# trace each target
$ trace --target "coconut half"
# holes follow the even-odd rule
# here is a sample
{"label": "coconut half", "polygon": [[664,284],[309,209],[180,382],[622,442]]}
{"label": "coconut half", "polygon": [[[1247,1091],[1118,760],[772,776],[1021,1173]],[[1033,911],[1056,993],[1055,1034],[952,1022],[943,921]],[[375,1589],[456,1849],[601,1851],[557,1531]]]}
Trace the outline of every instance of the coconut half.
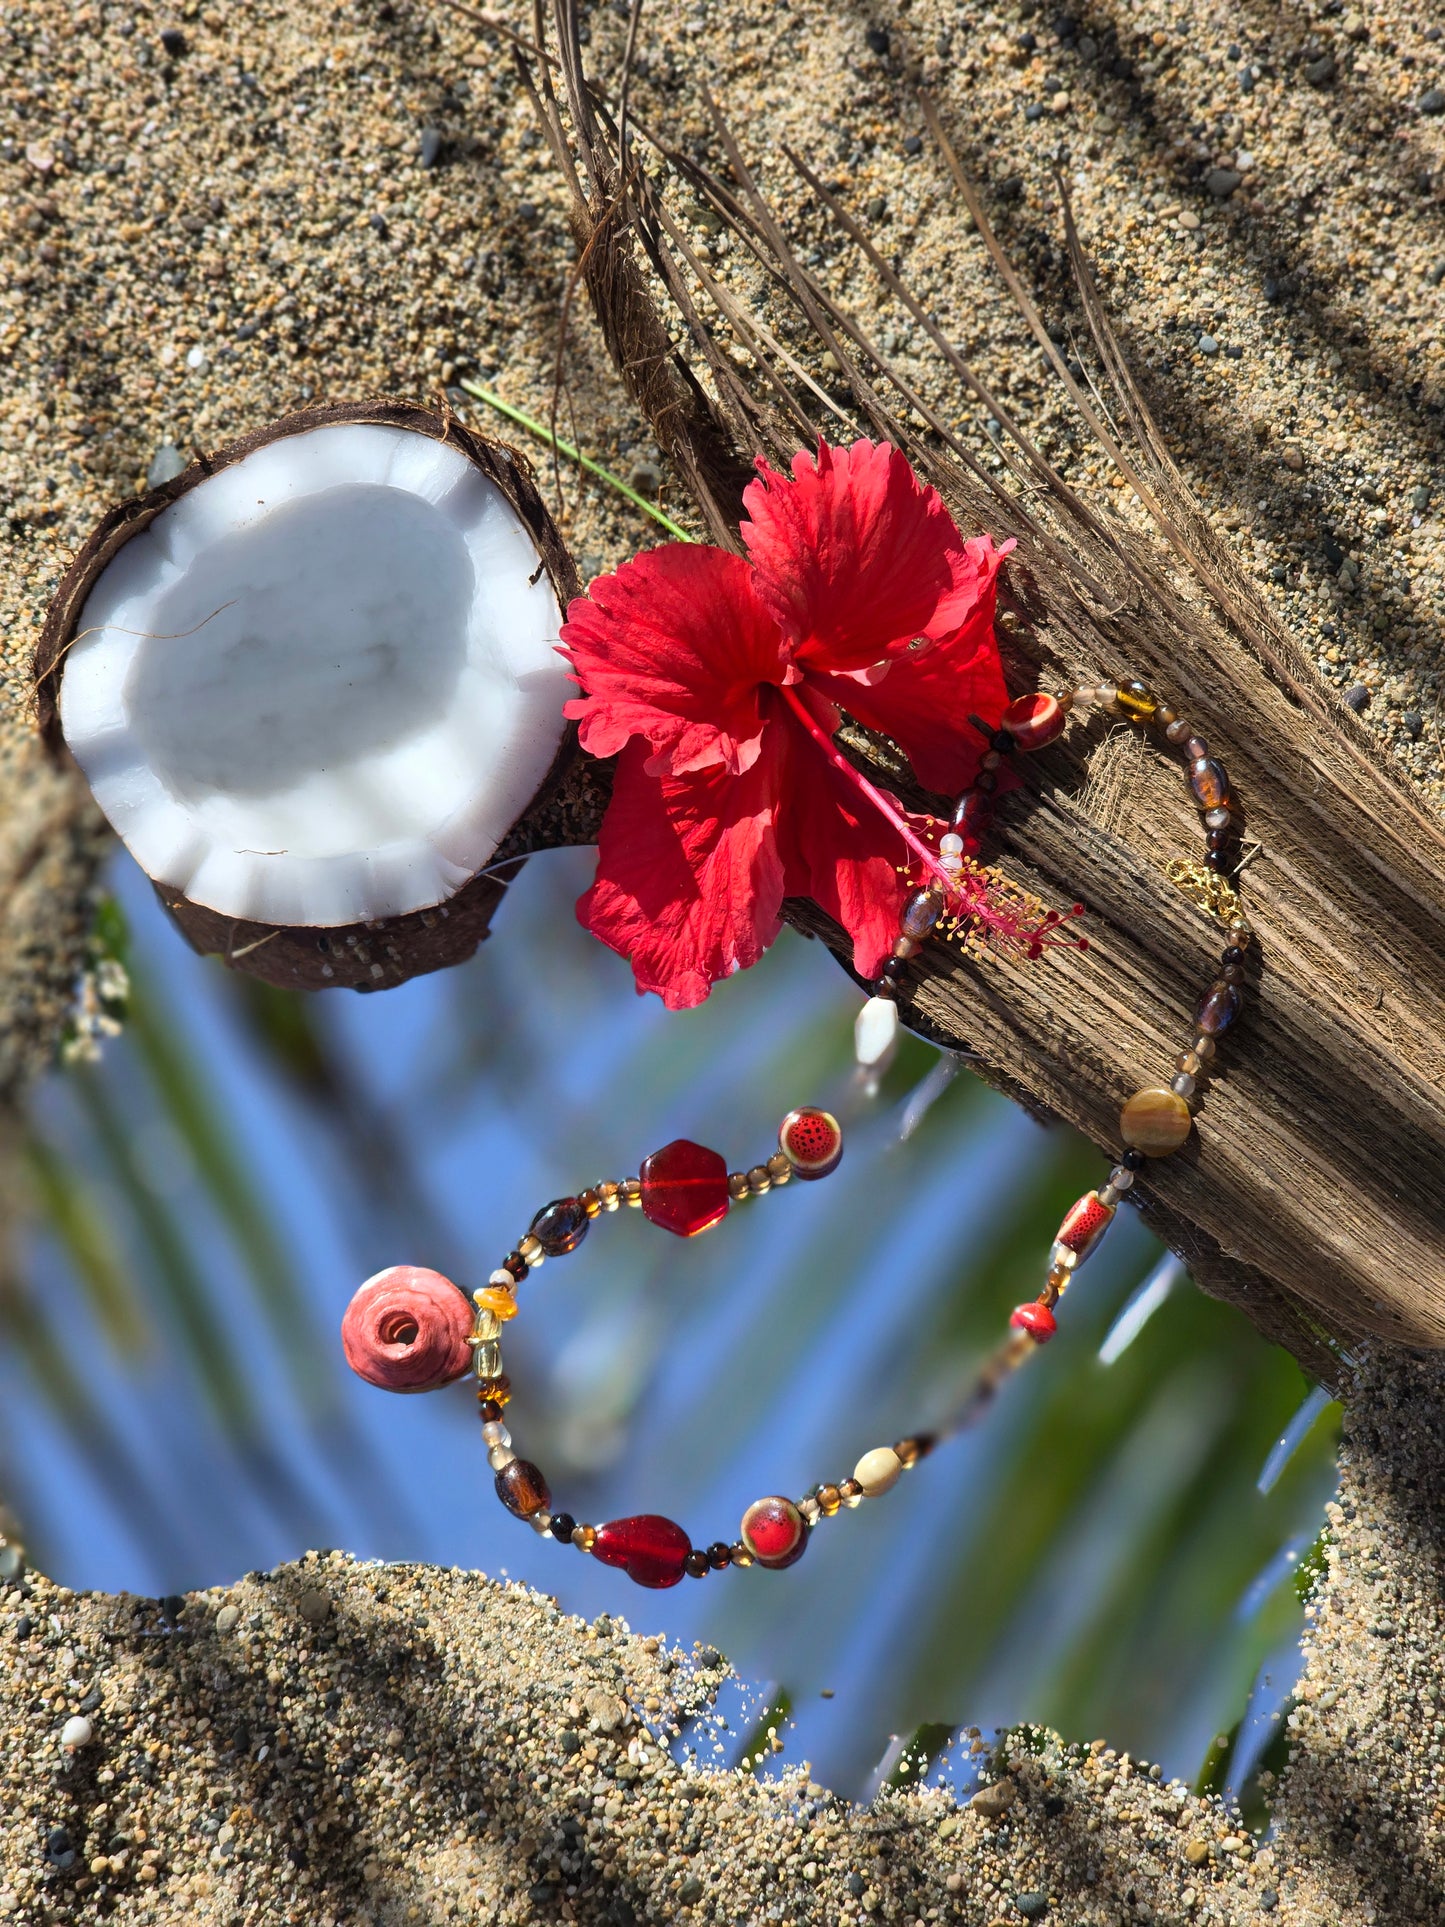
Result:
{"label": "coconut half", "polygon": [[108,819],[194,942],[278,982],[378,986],[471,954],[503,886],[484,872],[566,764],[574,741],[561,713],[571,685],[557,648],[562,612],[577,576],[520,456],[416,405],[391,403],[307,410],[239,443],[107,517],[80,553],[53,603],[36,657],[42,725],[73,754]]}

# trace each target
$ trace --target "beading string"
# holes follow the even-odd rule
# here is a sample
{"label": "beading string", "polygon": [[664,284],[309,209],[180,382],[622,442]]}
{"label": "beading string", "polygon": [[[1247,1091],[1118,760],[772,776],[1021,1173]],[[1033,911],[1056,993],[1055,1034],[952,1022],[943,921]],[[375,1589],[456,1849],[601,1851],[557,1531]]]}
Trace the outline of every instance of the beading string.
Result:
{"label": "beading string", "polygon": [[[749,1169],[729,1171],[721,1153],[679,1138],[642,1162],[638,1176],[603,1182],[542,1207],[515,1248],[471,1297],[437,1273],[399,1265],[379,1274],[357,1291],[342,1327],[348,1361],[369,1381],[393,1390],[427,1390],[470,1373],[475,1381],[483,1437],[501,1503],[540,1534],[571,1545],[655,1589],[732,1567],[785,1568],[801,1558],[819,1521],[886,1493],[945,1439],[978,1420],[1011,1374],[1058,1330],[1055,1310],[1076,1271],[1097,1249],[1147,1160],[1171,1155],[1186,1142],[1221,1037],[1242,1009],[1246,953],[1254,935],[1236,889],[1242,820],[1223,765],[1179,713],[1138,680],[1021,697],[1008,706],[998,730],[976,723],[989,742],[974,783],[957,799],[928,881],[904,904],[898,936],[854,1027],[857,1060],[876,1079],[897,1045],[899,989],[921,944],[948,924],[950,885],[981,850],[1004,756],[1043,749],[1064,731],[1071,711],[1093,708],[1141,727],[1156,727],[1183,758],[1205,833],[1204,877],[1198,880],[1186,865],[1169,866],[1228,934],[1217,973],[1197,1005],[1191,1041],[1176,1057],[1171,1081],[1134,1091],[1120,1111],[1123,1152],[1103,1183],[1069,1208],[1051,1245],[1045,1283],[1036,1298],[1014,1308],[1009,1331],[967,1390],[933,1429],[865,1450],[848,1478],[820,1483],[797,1501],[774,1493],[755,1500],[743,1514],[737,1538],[696,1546],[682,1526],[659,1514],[633,1515],[593,1526],[553,1507],[549,1483],[538,1466],[516,1454],[504,1414],[513,1392],[502,1361],[502,1329],[518,1312],[517,1289],[547,1260],[575,1252],[595,1218],[628,1205],[674,1235],[694,1237],[714,1227],[736,1205],[798,1180],[817,1180],[836,1169],[843,1152],[843,1131],[832,1114],[811,1105],[790,1111],[780,1127],[777,1151]],[[1062,921],[1055,912],[1040,929],[1046,932]]]}

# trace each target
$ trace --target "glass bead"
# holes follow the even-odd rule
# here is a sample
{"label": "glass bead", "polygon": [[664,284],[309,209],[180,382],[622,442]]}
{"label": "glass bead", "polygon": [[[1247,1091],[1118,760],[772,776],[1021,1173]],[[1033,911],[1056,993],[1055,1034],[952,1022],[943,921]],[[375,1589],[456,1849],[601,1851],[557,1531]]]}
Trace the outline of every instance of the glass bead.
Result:
{"label": "glass bead", "polygon": [[511,1401],[512,1392],[509,1377],[504,1373],[488,1379],[479,1379],[477,1387],[478,1396],[493,1402],[500,1408]]}
{"label": "glass bead", "polygon": [[1114,1209],[1101,1200],[1097,1192],[1091,1191],[1073,1205],[1060,1226],[1055,1243],[1074,1252],[1078,1263],[1082,1263],[1095,1249],[1113,1221]]}
{"label": "glass bead", "polygon": [[1178,720],[1178,713],[1173,707],[1160,702],[1156,707],[1153,720],[1159,725],[1166,728]]}
{"label": "glass bead", "polygon": [[756,1196],[765,1195],[771,1188],[771,1179],[765,1165],[760,1164],[750,1168],[747,1174],[749,1192]]}
{"label": "glass bead", "polygon": [[1120,1117],[1121,1134],[1128,1145],[1150,1157],[1166,1156],[1178,1150],[1188,1137],[1192,1126],[1192,1116],[1183,1098],[1171,1090],[1159,1087],[1147,1087],[1133,1094],[1123,1107]]}
{"label": "glass bead", "polygon": [[1200,757],[1191,762],[1189,772],[1190,788],[1201,809],[1212,810],[1225,804],[1229,793],[1227,777],[1223,766],[1216,758]]}
{"label": "glass bead", "polygon": [[550,1531],[552,1520],[552,1514],[544,1507],[528,1515],[526,1521],[539,1536],[546,1536]]}
{"label": "glass bead", "polygon": [[837,1118],[816,1106],[805,1106],[789,1112],[782,1122],[779,1132],[779,1148],[789,1159],[798,1178],[812,1181],[824,1177],[836,1168],[843,1153],[843,1134]]}
{"label": "glass bead", "polygon": [[580,1550],[590,1553],[594,1549],[598,1530],[590,1524],[582,1523],[575,1526],[571,1536],[572,1544]]}
{"label": "glass bead", "polygon": [[492,1423],[498,1421],[502,1414],[502,1407],[494,1401],[478,1396],[478,1412],[480,1420],[484,1423]]}
{"label": "glass bead", "polygon": [[1066,1272],[1073,1272],[1079,1261],[1079,1255],[1072,1248],[1055,1241],[1050,1249],[1049,1260],[1051,1267],[1057,1267]]}
{"label": "glass bead", "polygon": [[505,1291],[510,1293],[516,1282],[515,1273],[504,1267],[500,1267],[489,1274],[487,1284],[489,1288]]}
{"label": "glass bead", "polygon": [[512,1436],[505,1424],[498,1421],[484,1422],[482,1429],[482,1437],[489,1447],[497,1445],[508,1446],[512,1444]]}
{"label": "glass bead", "polygon": [[864,1453],[855,1466],[852,1476],[867,1497],[883,1496],[897,1483],[904,1469],[901,1461],[892,1447],[881,1446]]}
{"label": "glass bead", "polygon": [[894,959],[906,960],[917,954],[920,945],[913,939],[906,936],[899,936],[893,943],[891,954]]}
{"label": "glass bead", "polygon": [[493,1471],[500,1474],[516,1458],[516,1454],[509,1445],[498,1444],[488,1449],[488,1462]]}
{"label": "glass bead", "polygon": [[512,1277],[515,1282],[523,1282],[529,1274],[530,1266],[520,1251],[513,1251],[503,1260],[503,1267]]}
{"label": "glass bead", "polygon": [[1050,1267],[1046,1275],[1046,1287],[1056,1300],[1067,1287],[1072,1274],[1068,1268],[1057,1264]]}
{"label": "glass bead", "polygon": [[816,1525],[821,1515],[821,1510],[815,1497],[808,1493],[798,1503],[798,1509],[806,1525],[810,1527]]}
{"label": "glass bead", "polygon": [[1167,726],[1165,731],[1166,739],[1172,744],[1177,746],[1186,742],[1191,733],[1189,724],[1181,716]]}
{"label": "glass bead", "polygon": [[1195,1037],[1192,1046],[1193,1054],[1206,1064],[1217,1054],[1217,1047],[1212,1037],[1202,1034]]}
{"label": "glass bead", "polygon": [[931,1433],[906,1437],[894,1443],[893,1450],[906,1470],[910,1469],[931,1451],[936,1441]]}
{"label": "glass bead", "polygon": [[1230,825],[1221,829],[1208,831],[1205,840],[1206,850],[1211,851],[1220,851],[1231,845],[1237,840]]}
{"label": "glass bead", "polygon": [[474,1352],[474,1370],[478,1379],[493,1380],[502,1369],[502,1356],[500,1347],[493,1338],[478,1344]]}
{"label": "glass bead", "polygon": [[741,1569],[750,1568],[755,1562],[754,1557],[740,1540],[730,1547],[731,1564]]}
{"label": "glass bead", "polygon": [[1203,1068],[1203,1061],[1196,1051],[1188,1050],[1178,1054],[1175,1059],[1175,1071],[1194,1077],[1200,1075]]}
{"label": "glass bead", "polygon": [[966,843],[968,839],[979,840],[991,822],[993,806],[988,794],[972,789],[963,794],[954,808],[951,819],[952,830],[962,837]]}
{"label": "glass bead", "polygon": [[904,961],[890,957],[880,970],[878,982],[879,986],[889,986],[896,987],[905,975]]}
{"label": "glass bead", "polygon": [[1123,1153],[1121,1159],[1121,1165],[1132,1173],[1136,1173],[1143,1169],[1147,1160],[1144,1153],[1131,1147]]}
{"label": "glass bead", "polygon": [[1233,943],[1242,948],[1247,947],[1253,936],[1253,930],[1248,920],[1242,917],[1232,918],[1227,927]]}
{"label": "glass bead", "polygon": [[732,1550],[728,1543],[719,1541],[711,1544],[707,1549],[707,1556],[711,1567],[715,1570],[724,1570],[732,1563]]}
{"label": "glass bead", "polygon": [[488,1308],[479,1307],[474,1320],[472,1338],[478,1342],[495,1340],[500,1333],[501,1325],[495,1313]]}
{"label": "glass bead", "polygon": [[1117,699],[1118,706],[1123,713],[1133,721],[1147,722],[1153,719],[1158,709],[1157,699],[1145,684],[1137,680],[1132,680],[1119,687]]}
{"label": "glass bead", "polygon": [[615,1182],[607,1180],[596,1187],[604,1211],[614,1212],[619,1208],[621,1201],[621,1186]]}
{"label": "glass bead", "polygon": [[1101,1203],[1111,1208],[1118,1205],[1120,1194],[1111,1184],[1106,1183],[1098,1188],[1098,1196]]}
{"label": "glass bead", "polygon": [[1233,822],[1233,812],[1225,804],[1205,810],[1203,821],[1209,831],[1216,832],[1229,828]]}
{"label": "glass bead", "polygon": [[693,1549],[688,1552],[684,1561],[684,1569],[689,1576],[700,1579],[706,1577],[712,1569],[706,1551],[699,1549]]}
{"label": "glass bead", "polygon": [[955,833],[949,832],[940,837],[938,847],[941,856],[961,856],[964,848],[962,838]]}
{"label": "glass bead", "polygon": [[585,1210],[589,1220],[600,1214],[602,1207],[599,1191],[596,1187],[589,1187],[578,1194],[578,1200]]}
{"label": "glass bead", "polygon": [[1195,1021],[1202,1033],[1216,1037],[1231,1026],[1242,1007],[1242,996],[1239,987],[1221,979],[1216,981],[1205,994],[1196,1010]]}
{"label": "glass bead", "polygon": [[1057,1330],[1057,1322],[1052,1311],[1046,1306],[1036,1301],[1017,1306],[1010,1317],[1010,1327],[1026,1334],[1037,1344],[1042,1345],[1054,1336]]}
{"label": "glass bead", "polygon": [[630,1177],[622,1181],[622,1193],[625,1203],[632,1208],[640,1208],[642,1204],[642,1188],[640,1179]]}
{"label": "glass bead", "polygon": [[[991,749],[980,759],[980,766],[984,771],[995,772],[1002,764],[1002,754],[996,749]],[[1012,740],[1009,747],[1013,747]]]}
{"label": "glass bead", "polygon": [[844,1505],[854,1510],[862,1501],[865,1496],[861,1486],[856,1479],[850,1477],[840,1483],[839,1489]]}
{"label": "glass bead", "polygon": [[1229,851],[1218,849],[1206,850],[1204,861],[1206,868],[1218,875],[1227,875],[1233,866],[1234,858]]}
{"label": "glass bead", "polygon": [[803,1513],[800,1507],[782,1495],[772,1495],[755,1501],[747,1508],[740,1525],[740,1540],[759,1563],[770,1569],[782,1569],[795,1563],[806,1549],[808,1536]]}
{"label": "glass bead", "polygon": [[1101,684],[1096,687],[1095,697],[1099,706],[1106,709],[1113,709],[1118,705],[1119,692],[1118,687],[1114,685]]}
{"label": "glass bead", "polygon": [[837,1485],[821,1484],[816,1489],[814,1494],[824,1517],[834,1517],[841,1508],[841,1496]]}
{"label": "glass bead", "polygon": [[530,1230],[548,1256],[567,1255],[578,1247],[586,1235],[590,1223],[585,1207],[578,1197],[568,1197],[551,1201],[534,1216]]}
{"label": "glass bead", "polygon": [[1221,953],[1221,963],[1224,967],[1241,966],[1245,963],[1245,954],[1243,949],[1235,945],[1230,945]]}
{"label": "glass bead", "polygon": [[859,1011],[854,1026],[855,1059],[863,1068],[882,1072],[896,1053],[900,1025],[896,1004],[892,998],[874,996],[867,999]]}
{"label": "glass bead", "polygon": [[1187,1099],[1194,1095],[1196,1087],[1196,1079],[1188,1073],[1179,1073],[1171,1080],[1171,1089],[1180,1096]]}
{"label": "glass bead", "polygon": [[1241,966],[1235,965],[1228,965],[1221,970],[1221,977],[1224,982],[1233,986],[1241,985],[1244,981],[1244,972]]}
{"label": "glass bead", "polygon": [[636,1515],[606,1523],[595,1532],[591,1551],[603,1563],[622,1570],[636,1583],[652,1589],[666,1589],[680,1582],[686,1570],[686,1561],[692,1549],[688,1536],[677,1523],[660,1515]]}
{"label": "glass bead", "polygon": [[941,908],[941,900],[929,889],[917,891],[905,904],[900,923],[900,929],[904,936],[915,939],[926,937],[936,924]]}
{"label": "glass bead", "polygon": [[[519,1308],[513,1290],[498,1286],[490,1286],[474,1293],[474,1301],[480,1312],[488,1313],[503,1324],[515,1316]],[[508,1278],[508,1286],[512,1283],[510,1274],[502,1274]]]}
{"label": "glass bead", "polygon": [[728,1188],[730,1198],[736,1201],[743,1199],[750,1195],[747,1174],[743,1172],[730,1172],[728,1176]]}
{"label": "glass bead", "polygon": [[1204,739],[1192,734],[1185,741],[1185,753],[1188,761],[1193,764],[1208,758],[1209,753],[1208,746]]}
{"label": "glass bead", "polygon": [[1131,1189],[1135,1181],[1134,1169],[1122,1163],[1110,1169],[1108,1184],[1116,1192],[1123,1193]]}
{"label": "glass bead", "polygon": [[793,1166],[785,1153],[779,1151],[772,1154],[767,1162],[767,1170],[774,1186],[780,1186],[789,1182],[793,1174]]}
{"label": "glass bead", "polygon": [[545,1261],[546,1252],[539,1238],[530,1231],[519,1241],[518,1252],[529,1268],[534,1269],[539,1268]]}
{"label": "glass bead", "polygon": [[1054,695],[1040,691],[1019,697],[1010,703],[1004,712],[1003,727],[1020,750],[1030,752],[1043,748],[1063,733],[1067,722],[1067,712]]}
{"label": "glass bead", "polygon": [[730,1200],[727,1165],[720,1153],[687,1139],[677,1139],[648,1157],[641,1166],[640,1203],[649,1221],[681,1237],[694,1237],[715,1225],[726,1215]]}
{"label": "glass bead", "polygon": [[564,1512],[551,1514],[550,1529],[553,1537],[560,1543],[570,1543],[576,1528],[576,1522],[572,1515]]}

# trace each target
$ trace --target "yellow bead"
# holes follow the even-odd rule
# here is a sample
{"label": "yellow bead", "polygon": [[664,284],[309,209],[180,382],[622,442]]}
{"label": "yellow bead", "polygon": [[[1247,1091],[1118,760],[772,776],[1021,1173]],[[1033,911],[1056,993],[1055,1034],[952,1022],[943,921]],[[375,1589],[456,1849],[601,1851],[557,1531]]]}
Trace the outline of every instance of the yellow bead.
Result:
{"label": "yellow bead", "polygon": [[605,1181],[596,1187],[603,1211],[613,1212],[618,1209],[621,1201],[621,1185],[612,1181]]}
{"label": "yellow bead", "polygon": [[640,1180],[636,1178],[627,1178],[622,1183],[622,1192],[628,1207],[641,1208],[642,1197]]}
{"label": "yellow bead", "polygon": [[600,1193],[600,1187],[590,1187],[579,1194],[579,1201],[583,1206],[589,1219],[594,1218],[602,1211],[602,1201]]}
{"label": "yellow bead", "polygon": [[836,1485],[824,1484],[817,1487],[815,1495],[822,1513],[829,1518],[837,1514],[842,1504],[841,1493]]}
{"label": "yellow bead", "polygon": [[512,1292],[498,1287],[488,1287],[473,1293],[473,1301],[481,1311],[490,1312],[498,1321],[507,1322],[516,1315],[519,1308]]}
{"label": "yellow bead", "polygon": [[1148,1087],[1137,1092],[1125,1103],[1120,1116],[1120,1129],[1125,1143],[1151,1157],[1166,1156],[1178,1150],[1188,1138],[1192,1124],[1192,1115],[1183,1097],[1165,1087]]}
{"label": "yellow bead", "polygon": [[1151,720],[1156,714],[1158,707],[1157,699],[1145,685],[1137,681],[1131,681],[1119,687],[1117,694],[1117,708],[1132,720],[1143,722]]}
{"label": "yellow bead", "polygon": [[892,1447],[878,1447],[864,1454],[855,1467],[852,1476],[867,1497],[881,1496],[892,1488],[901,1476],[904,1467]]}
{"label": "yellow bead", "polygon": [[574,1527],[571,1537],[573,1545],[585,1552],[590,1552],[595,1544],[597,1535],[596,1528],[589,1524],[579,1524]]}

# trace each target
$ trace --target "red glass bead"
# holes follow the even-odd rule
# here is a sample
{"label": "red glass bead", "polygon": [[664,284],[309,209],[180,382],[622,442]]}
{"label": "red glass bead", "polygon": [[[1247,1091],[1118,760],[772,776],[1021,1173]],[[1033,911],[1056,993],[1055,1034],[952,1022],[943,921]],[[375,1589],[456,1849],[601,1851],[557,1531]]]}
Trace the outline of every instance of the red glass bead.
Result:
{"label": "red glass bead", "polygon": [[1045,1343],[1056,1334],[1057,1322],[1052,1312],[1045,1306],[1036,1302],[1030,1302],[1017,1307],[1011,1315],[1010,1324],[1013,1328],[1025,1331],[1039,1344]]}
{"label": "red glass bead", "polygon": [[727,1163],[719,1153],[690,1140],[678,1139],[649,1156],[640,1167],[641,1209],[648,1220],[685,1238],[697,1235],[719,1222],[729,1208]]}
{"label": "red glass bead", "polygon": [[773,1569],[782,1569],[796,1562],[806,1549],[808,1538],[807,1528],[800,1510],[792,1501],[780,1495],[772,1495],[756,1501],[748,1508],[741,1521],[740,1534],[743,1543],[761,1565]]}
{"label": "red glass bead", "polygon": [[1113,1220],[1116,1208],[1102,1202],[1096,1192],[1091,1191],[1072,1206],[1060,1226],[1055,1242],[1075,1252],[1080,1263],[1093,1251]]}
{"label": "red glass bead", "polygon": [[800,1107],[789,1112],[782,1122],[779,1133],[779,1147],[793,1167],[796,1177],[807,1180],[822,1178],[835,1169],[841,1158],[843,1149],[843,1134],[837,1119],[827,1112],[815,1107]]}
{"label": "red glass bead", "polygon": [[692,1549],[688,1535],[674,1522],[660,1515],[635,1515],[607,1523],[598,1528],[592,1552],[603,1563],[622,1570],[640,1586],[661,1590],[678,1584],[686,1571],[686,1561]]}
{"label": "red glass bead", "polygon": [[1040,691],[1019,697],[1009,704],[1003,715],[1003,727],[1009,733],[1020,750],[1031,751],[1042,748],[1062,734],[1067,722],[1067,714],[1056,697]]}

